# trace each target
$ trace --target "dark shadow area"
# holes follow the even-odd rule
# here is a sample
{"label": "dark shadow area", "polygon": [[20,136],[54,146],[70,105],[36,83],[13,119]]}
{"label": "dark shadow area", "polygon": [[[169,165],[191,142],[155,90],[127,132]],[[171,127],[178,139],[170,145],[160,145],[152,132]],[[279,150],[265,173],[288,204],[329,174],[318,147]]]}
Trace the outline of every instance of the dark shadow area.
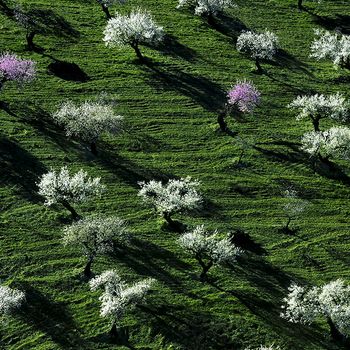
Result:
{"label": "dark shadow area", "polygon": [[350,15],[340,14],[336,14],[332,17],[325,16],[321,16],[314,13],[310,10],[309,9],[305,9],[305,11],[309,12],[313,17],[313,22],[327,30],[332,31],[336,30],[342,33],[347,35],[350,34]]}
{"label": "dark shadow area", "polygon": [[70,348],[84,348],[84,340],[80,337],[78,328],[72,317],[68,312],[64,303],[60,302],[55,302],[38,290],[33,287],[27,282],[20,282],[17,288],[25,292],[26,296],[26,304],[22,307],[20,315],[22,319],[36,329],[46,334],[57,344],[67,349]]}
{"label": "dark shadow area", "polygon": [[301,61],[286,51],[282,49],[279,49],[276,56],[276,61],[279,66],[285,67],[292,71],[298,71],[304,73],[310,77],[314,78],[314,75],[310,72],[308,64],[305,63]]}
{"label": "dark shadow area", "polygon": [[223,14],[218,14],[215,18],[213,22],[210,23],[210,27],[211,27],[224,35],[228,36],[232,39],[234,44],[236,44],[237,39],[239,35],[240,35],[242,31],[249,31],[249,28],[239,19],[230,17],[222,13]]}
{"label": "dark shadow area", "polygon": [[54,62],[50,63],[48,66],[48,72],[56,76],[57,77],[67,81],[86,82],[89,80],[89,76],[75,63],[67,62],[55,59],[54,58]]}
{"label": "dark shadow area", "polygon": [[10,8],[9,3],[8,1],[4,0],[0,0],[0,12],[4,15],[8,17],[10,17],[14,16],[14,12],[13,9]]}
{"label": "dark shadow area", "polygon": [[19,186],[18,190],[19,194],[23,196],[28,200],[36,202],[40,201],[41,199],[37,192],[37,188],[36,183],[41,175],[47,171],[44,165],[35,157],[27,151],[17,142],[0,135],[0,179],[2,185]]}
{"label": "dark shadow area", "polygon": [[169,55],[176,58],[181,58],[186,60],[190,62],[195,62],[197,56],[196,51],[180,43],[176,37],[170,34],[166,34],[164,40],[161,45],[156,48],[161,52],[166,55]]}
{"label": "dark shadow area", "polygon": [[231,243],[237,246],[246,251],[252,252],[253,253],[257,255],[266,255],[267,251],[263,248],[261,244],[255,242],[248,233],[241,229],[234,229],[233,231],[229,232],[228,237],[229,238]]}
{"label": "dark shadow area", "polygon": [[143,66],[146,71],[150,75],[145,79],[151,86],[158,90],[165,90],[176,91],[190,98],[195,102],[210,111],[214,111],[222,107],[222,106],[226,100],[226,93],[221,89],[220,85],[213,82],[207,78],[186,73],[175,67],[171,66],[158,65],[147,60],[147,64]]}
{"label": "dark shadow area", "polygon": [[204,312],[197,309],[193,309],[182,305],[169,304],[159,302],[158,305],[146,306],[139,306],[138,308],[143,311],[139,316],[144,323],[151,324],[152,334],[149,336],[154,336],[161,334],[168,341],[179,345],[184,349],[198,350],[231,349],[240,349],[240,343],[228,336],[232,325],[210,312]]}

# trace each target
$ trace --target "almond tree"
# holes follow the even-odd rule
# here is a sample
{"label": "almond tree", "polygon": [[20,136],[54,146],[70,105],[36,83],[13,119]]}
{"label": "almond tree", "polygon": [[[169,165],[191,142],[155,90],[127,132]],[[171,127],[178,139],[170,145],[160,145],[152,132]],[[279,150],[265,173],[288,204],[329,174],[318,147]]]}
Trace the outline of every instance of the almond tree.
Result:
{"label": "almond tree", "polygon": [[132,309],[137,305],[143,302],[147,294],[156,280],[149,278],[133,284],[129,286],[126,282],[122,280],[116,270],[109,270],[104,272],[90,281],[90,288],[94,291],[102,287],[104,290],[99,299],[101,302],[101,309],[100,313],[102,317],[110,318],[111,324],[110,335],[114,341],[115,341],[123,337],[121,326],[121,321],[128,310]]}
{"label": "almond tree", "polygon": [[201,281],[205,281],[207,278],[207,274],[210,268],[214,265],[228,262],[232,263],[236,261],[237,256],[243,252],[230,242],[229,238],[220,238],[217,230],[212,233],[208,232],[202,224],[193,230],[182,235],[179,240],[179,244],[193,256],[198,262],[202,269],[200,276]]}
{"label": "almond tree", "polygon": [[349,118],[349,114],[350,104],[343,95],[338,92],[334,94],[326,96],[322,94],[317,94],[309,96],[299,96],[287,106],[291,109],[295,109],[299,111],[299,113],[296,117],[297,120],[301,120],[305,118],[311,119],[315,132],[320,131],[320,120],[327,118],[341,122],[346,122]]}
{"label": "almond tree", "polygon": [[260,102],[260,97],[261,95],[252,82],[246,81],[238,81],[235,86],[230,89],[227,94],[227,102],[223,111],[219,113],[218,118],[218,122],[221,130],[225,132],[228,131],[227,122],[226,124],[225,117],[229,114],[233,113],[237,114],[240,113],[244,114],[248,114],[252,113],[256,106],[258,106]]}
{"label": "almond tree", "polygon": [[279,43],[278,37],[272,32],[266,30],[264,33],[255,33],[251,31],[243,31],[239,36],[237,40],[236,46],[238,51],[248,54],[251,58],[255,60],[256,67],[257,69],[257,73],[262,74],[263,70],[260,63],[262,59],[267,59],[272,60],[278,51]]}
{"label": "almond tree", "polygon": [[138,194],[142,198],[145,203],[152,205],[157,212],[164,218],[171,227],[176,228],[177,226],[175,221],[173,221],[172,216],[177,213],[182,213],[197,209],[199,208],[202,202],[202,197],[197,190],[200,184],[200,182],[196,180],[192,180],[191,177],[178,179],[170,179],[166,185],[159,181],[152,180],[146,183],[144,182],[138,182],[141,188]]}
{"label": "almond tree", "polygon": [[100,102],[86,101],[79,105],[76,104],[71,101],[66,101],[61,106],[52,116],[57,123],[65,128],[66,134],[69,137],[73,136],[82,140],[90,144],[90,149],[93,154],[97,155],[97,142],[102,134],[110,134],[114,135],[120,133],[122,130],[123,117],[115,113],[112,105],[107,104]]}
{"label": "almond tree", "polygon": [[20,59],[17,55],[10,53],[5,53],[0,56],[0,90],[5,83],[10,81],[14,81],[20,85],[31,82],[35,78],[36,74],[36,63],[31,60]]}
{"label": "almond tree", "polygon": [[123,15],[117,12],[114,18],[109,19],[106,27],[104,31],[104,41],[107,47],[113,48],[116,47],[120,47],[131,46],[135,52],[140,61],[143,62],[144,58],[138,46],[144,44],[150,46],[157,46],[164,40],[164,33],[163,28],[157,25],[152,16],[147,10],[137,9],[132,11],[129,15]]}
{"label": "almond tree", "polygon": [[65,246],[77,248],[86,256],[87,262],[84,270],[84,274],[87,278],[91,278],[91,266],[93,262],[98,255],[105,254],[113,252],[115,241],[118,241],[122,243],[127,239],[126,226],[125,221],[124,221],[117,217],[111,217],[95,216],[85,218],[73,223],[65,228],[63,232],[63,243]]}
{"label": "almond tree", "polygon": [[82,203],[87,201],[93,197],[101,194],[106,187],[100,183],[100,178],[90,178],[86,172],[82,169],[75,174],[71,176],[67,168],[64,165],[59,172],[53,170],[43,175],[37,185],[39,189],[38,193],[45,198],[45,205],[50,206],[54,204],[60,204],[70,211],[73,219],[77,221],[80,217],[73,207],[72,208],[71,203]]}
{"label": "almond tree", "polygon": [[9,286],[1,285],[0,286],[0,316],[6,316],[11,314],[18,310],[25,301],[25,293],[19,290],[10,288]]}
{"label": "almond tree", "polygon": [[317,319],[324,318],[329,325],[332,337],[336,340],[341,340],[349,337],[350,323],[350,286],[345,283],[341,278],[319,287],[315,286],[310,288],[298,285],[294,283],[289,287],[289,293],[287,297],[283,299],[284,303],[281,315],[284,318],[293,323],[308,324],[314,323]]}
{"label": "almond tree", "polygon": [[326,30],[316,29],[315,32],[316,37],[313,42],[311,46],[311,53],[310,57],[316,58],[318,60],[325,59],[329,59],[333,62],[336,67],[346,68],[350,68],[350,35],[342,34],[338,32],[332,33]]}

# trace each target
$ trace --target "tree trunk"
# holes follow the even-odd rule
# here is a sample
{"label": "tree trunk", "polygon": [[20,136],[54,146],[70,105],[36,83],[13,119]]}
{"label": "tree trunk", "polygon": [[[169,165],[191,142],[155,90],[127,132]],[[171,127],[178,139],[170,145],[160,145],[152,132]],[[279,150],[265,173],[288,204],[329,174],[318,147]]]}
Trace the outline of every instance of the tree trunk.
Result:
{"label": "tree trunk", "polygon": [[286,222],[285,229],[288,230],[289,229],[289,225],[291,221],[291,217],[288,217],[287,224]]}
{"label": "tree trunk", "polygon": [[227,130],[227,123],[225,121],[226,111],[220,111],[217,118],[217,121],[220,127],[221,131],[226,132]]}
{"label": "tree trunk", "polygon": [[171,215],[170,213],[164,212],[163,214],[163,218],[166,220],[169,225],[169,226],[174,227],[176,226],[175,222],[172,220]]}
{"label": "tree trunk", "polygon": [[213,15],[210,11],[207,16],[207,22],[210,26],[214,26],[215,24],[215,20]]}
{"label": "tree trunk", "polygon": [[199,255],[196,255],[196,258],[200,265],[201,265],[202,269],[202,271],[200,275],[200,279],[203,283],[204,282],[207,280],[207,274],[209,270],[213,265],[213,261],[211,259],[206,265],[205,263]]}
{"label": "tree trunk", "polygon": [[90,149],[93,155],[94,154],[96,156],[98,155],[97,146],[95,141],[94,141],[90,143]]}
{"label": "tree trunk", "polygon": [[109,11],[108,7],[105,5],[101,4],[102,9],[106,16],[107,20],[111,19],[112,18]]}
{"label": "tree trunk", "polygon": [[139,50],[138,44],[132,44],[131,46],[134,50],[138,58],[141,62],[144,62],[144,58],[142,54],[141,53],[140,48]]}
{"label": "tree trunk", "polygon": [[36,35],[35,31],[29,31],[31,32],[27,32],[26,37],[27,45],[29,50],[34,50],[35,46],[33,41],[34,39],[35,33]]}
{"label": "tree trunk", "polygon": [[334,340],[337,341],[344,341],[344,337],[339,331],[330,317],[327,317],[327,322],[330,328],[331,335]]}
{"label": "tree trunk", "polygon": [[112,326],[109,333],[111,338],[114,340],[117,340],[119,336],[118,330],[116,325],[115,321],[113,321]]}
{"label": "tree trunk", "polygon": [[257,69],[257,73],[260,74],[264,73],[263,72],[263,70],[260,63],[259,58],[256,58],[255,60],[255,64]]}
{"label": "tree trunk", "polygon": [[91,267],[93,260],[92,256],[91,258],[90,256],[89,258],[86,265],[84,269],[84,275],[85,277],[90,278],[92,274],[91,271]]}
{"label": "tree trunk", "polygon": [[62,205],[68,210],[69,210],[72,216],[73,220],[77,220],[76,221],[80,219],[80,216],[70,204],[66,201],[62,201]]}
{"label": "tree trunk", "polygon": [[320,118],[316,116],[317,117],[312,117],[312,121],[314,129],[314,131],[319,132],[320,130],[319,126],[320,120]]}
{"label": "tree trunk", "polygon": [[303,0],[298,0],[298,9],[301,10],[303,9],[303,5],[302,4]]}

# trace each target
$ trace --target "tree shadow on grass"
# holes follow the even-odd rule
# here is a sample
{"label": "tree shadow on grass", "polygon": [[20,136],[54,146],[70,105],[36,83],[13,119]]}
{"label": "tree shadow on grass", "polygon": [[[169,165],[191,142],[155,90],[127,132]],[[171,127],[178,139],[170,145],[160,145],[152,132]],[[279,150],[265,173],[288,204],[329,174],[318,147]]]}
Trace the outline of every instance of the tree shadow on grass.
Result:
{"label": "tree shadow on grass", "polygon": [[226,94],[217,83],[212,82],[210,79],[204,77],[192,75],[172,66],[162,66],[152,62],[148,61],[144,68],[148,74],[146,81],[157,90],[165,90],[176,91],[190,98],[198,104],[199,104],[204,108],[210,111],[214,111],[221,107],[226,99]]}
{"label": "tree shadow on grass", "polygon": [[27,323],[39,331],[43,332],[53,340],[57,344],[65,348],[85,348],[84,340],[80,337],[79,330],[72,317],[67,310],[65,304],[61,302],[55,302],[50,299],[40,291],[26,282],[18,282],[18,288],[26,293],[26,303],[21,310],[20,317]]}
{"label": "tree shadow on grass", "polygon": [[166,55],[169,55],[176,58],[181,58],[186,60],[190,62],[195,62],[197,56],[196,51],[180,43],[176,37],[170,34],[166,34],[164,40],[164,41],[158,48],[159,51]]}
{"label": "tree shadow on grass", "polygon": [[59,60],[53,58],[53,62],[51,62],[48,66],[48,72],[53,75],[61,79],[68,81],[82,82],[86,82],[89,80],[89,76],[75,63],[68,62]]}
{"label": "tree shadow on grass", "polygon": [[342,33],[343,34],[350,34],[350,15],[340,14],[336,14],[332,17],[325,16],[321,16],[314,13],[309,10],[305,10],[314,16],[313,17],[313,22],[327,30],[331,31],[336,30]]}
{"label": "tree shadow on grass", "polygon": [[210,28],[211,27],[224,35],[228,36],[232,39],[234,44],[236,44],[237,39],[239,35],[240,35],[242,31],[249,31],[249,29],[240,19],[231,17],[224,14],[218,14],[213,23],[210,24]]}
{"label": "tree shadow on grass", "polygon": [[28,200],[36,202],[40,201],[40,196],[36,193],[37,188],[36,183],[40,175],[46,172],[46,168],[39,160],[26,150],[17,142],[0,135],[0,177],[2,185],[19,186],[18,193]]}
{"label": "tree shadow on grass", "polygon": [[301,61],[286,51],[282,49],[279,49],[276,56],[276,61],[279,66],[288,68],[289,70],[303,73],[310,77],[314,78],[314,75],[311,73],[309,69],[309,65]]}

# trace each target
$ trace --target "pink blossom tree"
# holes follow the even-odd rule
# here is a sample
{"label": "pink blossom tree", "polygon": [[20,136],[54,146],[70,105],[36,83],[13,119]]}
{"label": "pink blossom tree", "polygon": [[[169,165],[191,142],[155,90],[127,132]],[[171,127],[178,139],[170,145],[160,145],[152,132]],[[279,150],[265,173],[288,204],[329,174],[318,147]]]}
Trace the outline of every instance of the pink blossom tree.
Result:
{"label": "pink blossom tree", "polygon": [[227,102],[224,109],[219,113],[218,118],[218,122],[221,130],[227,133],[228,129],[227,124],[224,118],[229,114],[235,113],[236,114],[246,114],[252,113],[255,108],[259,105],[260,101],[261,94],[253,84],[252,82],[246,81],[239,81],[227,92]]}
{"label": "pink blossom tree", "polygon": [[5,53],[0,56],[0,91],[5,82],[10,81],[14,81],[21,85],[25,83],[31,82],[35,78],[36,72],[36,63],[30,60],[21,59],[17,55],[9,53]]}

